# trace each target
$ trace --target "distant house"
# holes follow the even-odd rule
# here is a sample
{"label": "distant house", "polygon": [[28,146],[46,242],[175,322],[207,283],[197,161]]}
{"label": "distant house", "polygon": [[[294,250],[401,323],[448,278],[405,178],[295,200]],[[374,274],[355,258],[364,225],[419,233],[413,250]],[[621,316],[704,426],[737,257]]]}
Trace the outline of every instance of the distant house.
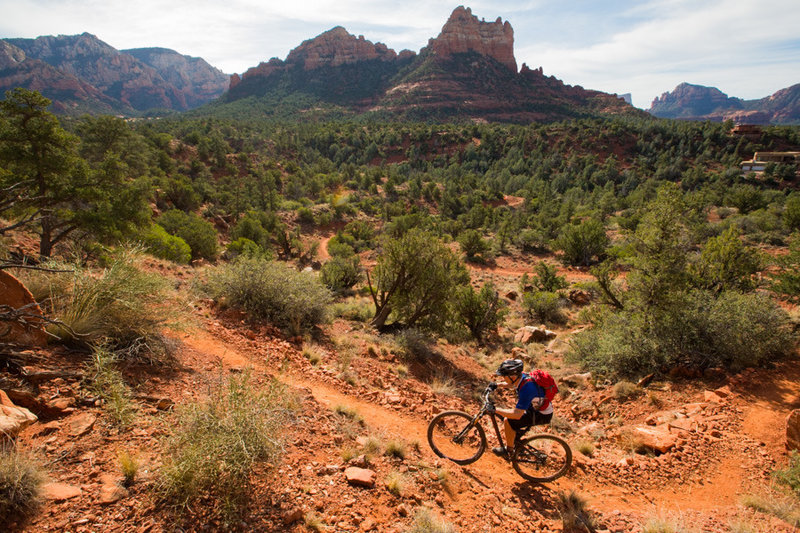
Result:
{"label": "distant house", "polygon": [[762,128],[760,125],[750,124],[736,124],[730,131],[731,134],[740,135],[750,138],[760,137],[762,133]]}
{"label": "distant house", "polygon": [[741,167],[743,172],[748,173],[752,172],[756,173],[760,173],[764,171],[767,164],[772,163],[792,164],[800,168],[800,152],[756,152],[751,160],[741,161]]}

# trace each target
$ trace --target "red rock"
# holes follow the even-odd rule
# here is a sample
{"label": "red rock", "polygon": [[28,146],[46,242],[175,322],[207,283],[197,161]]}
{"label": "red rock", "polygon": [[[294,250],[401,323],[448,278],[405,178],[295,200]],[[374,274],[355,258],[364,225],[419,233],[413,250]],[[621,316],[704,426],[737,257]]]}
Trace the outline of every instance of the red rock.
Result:
{"label": "red rock", "polygon": [[790,450],[800,450],[800,409],[794,409],[788,416],[786,420],[786,448]]}
{"label": "red rock", "polygon": [[78,487],[64,483],[54,482],[53,483],[49,483],[42,486],[42,496],[46,499],[53,501],[62,501],[76,497],[82,494],[82,490]]}
{"label": "red rock", "polygon": [[99,495],[99,503],[107,505],[114,503],[125,498],[129,496],[129,491],[115,482],[113,483],[105,484],[101,487]]}
{"label": "red rock", "polygon": [[499,17],[492,23],[480,21],[472,13],[470,8],[459,6],[453,11],[438,37],[431,40],[429,45],[436,54],[442,56],[448,56],[459,53],[474,52],[493,58],[511,70],[516,73],[517,67],[513,52],[513,30],[509,22],[503,23]]}
{"label": "red rock", "polygon": [[715,392],[706,390],[704,393],[704,401],[710,403],[723,403],[723,398]]}
{"label": "red rock", "polygon": [[29,315],[25,319],[25,323],[11,322],[3,322],[4,329],[10,326],[10,330],[3,335],[3,341],[28,346],[45,346],[48,338],[44,330],[45,323],[36,317],[42,317],[42,312],[32,295],[24,285],[12,275],[0,269],[0,305],[7,305],[14,309],[20,309],[24,308],[23,312]]}
{"label": "red rock", "polygon": [[641,444],[645,447],[659,453],[666,453],[672,449],[675,445],[677,440],[677,435],[670,432],[668,426],[663,425],[654,427],[645,427],[641,426],[633,428],[634,434],[641,440]]}
{"label": "red rock", "polygon": [[92,428],[97,418],[93,413],[81,413],[71,418],[66,422],[65,427],[66,430],[69,435],[75,437],[81,436],[89,432]]}
{"label": "red rock", "polygon": [[2,390],[0,390],[0,438],[5,436],[14,437],[21,431],[38,420],[36,416],[27,409],[16,406]]}
{"label": "red rock", "polygon": [[288,511],[283,515],[282,520],[285,525],[290,525],[294,523],[298,522],[304,518],[305,512],[302,508],[298,507]]}
{"label": "red rock", "polygon": [[371,488],[375,486],[376,473],[372,470],[356,467],[350,467],[345,470],[345,476],[349,484]]}

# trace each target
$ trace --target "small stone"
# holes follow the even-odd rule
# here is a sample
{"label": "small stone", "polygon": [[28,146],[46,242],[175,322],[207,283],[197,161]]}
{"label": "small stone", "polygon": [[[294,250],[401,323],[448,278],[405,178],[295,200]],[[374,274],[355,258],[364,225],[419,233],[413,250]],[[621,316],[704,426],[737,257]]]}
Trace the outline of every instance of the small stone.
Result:
{"label": "small stone", "polygon": [[112,483],[101,486],[99,497],[99,503],[106,505],[114,503],[122,499],[126,498],[129,494],[128,490],[116,483]]}
{"label": "small stone", "polygon": [[356,467],[350,467],[345,470],[345,476],[349,484],[371,488],[375,486],[376,473],[373,471],[368,469]]}
{"label": "small stone", "polygon": [[303,519],[305,513],[303,509],[298,507],[290,510],[283,515],[282,520],[285,525],[290,525],[299,521]]}
{"label": "small stone", "polygon": [[82,413],[69,419],[65,425],[66,430],[69,435],[75,437],[81,436],[89,432],[92,428],[97,419],[96,415],[89,413]]}
{"label": "small stone", "polygon": [[53,501],[64,501],[73,498],[82,494],[82,490],[78,487],[64,483],[54,482],[53,483],[49,483],[42,486],[42,496],[46,499]]}

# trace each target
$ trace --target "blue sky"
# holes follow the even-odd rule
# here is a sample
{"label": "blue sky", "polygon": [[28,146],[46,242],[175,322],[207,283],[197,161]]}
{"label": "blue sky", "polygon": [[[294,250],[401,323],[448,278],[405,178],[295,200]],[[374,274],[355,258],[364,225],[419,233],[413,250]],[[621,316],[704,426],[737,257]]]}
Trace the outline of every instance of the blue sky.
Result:
{"label": "blue sky", "polygon": [[[632,93],[635,106],[649,108],[652,99],[684,82],[717,87],[728,95],[749,99],[761,98],[800,82],[800,0],[661,0],[623,1],[554,0],[483,1],[465,3],[477,17],[493,21],[499,16],[514,27],[516,60],[532,68],[543,67],[545,75],[553,75],[567,83],[618,94]],[[241,72],[273,57],[283,58],[300,43],[338,25],[373,42],[381,42],[398,51],[408,49],[418,52],[441,28],[457,4],[435,0],[408,0],[403,3],[375,0],[315,0],[294,2],[266,0],[135,0],[0,0],[0,38],[82,33],[89,32],[118,49],[159,46],[204,59],[227,73]]]}

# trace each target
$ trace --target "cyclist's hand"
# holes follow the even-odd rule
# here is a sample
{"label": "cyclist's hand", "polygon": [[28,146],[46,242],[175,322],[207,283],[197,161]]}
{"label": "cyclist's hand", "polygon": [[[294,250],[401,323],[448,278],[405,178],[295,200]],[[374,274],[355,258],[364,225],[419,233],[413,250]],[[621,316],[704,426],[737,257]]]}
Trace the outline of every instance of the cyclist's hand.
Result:
{"label": "cyclist's hand", "polygon": [[488,386],[487,388],[491,391],[493,391],[497,389],[498,388],[498,384],[495,382],[491,382]]}
{"label": "cyclist's hand", "polygon": [[486,412],[489,414],[494,414],[496,413],[496,409],[494,404],[492,403],[487,403],[486,408]]}

